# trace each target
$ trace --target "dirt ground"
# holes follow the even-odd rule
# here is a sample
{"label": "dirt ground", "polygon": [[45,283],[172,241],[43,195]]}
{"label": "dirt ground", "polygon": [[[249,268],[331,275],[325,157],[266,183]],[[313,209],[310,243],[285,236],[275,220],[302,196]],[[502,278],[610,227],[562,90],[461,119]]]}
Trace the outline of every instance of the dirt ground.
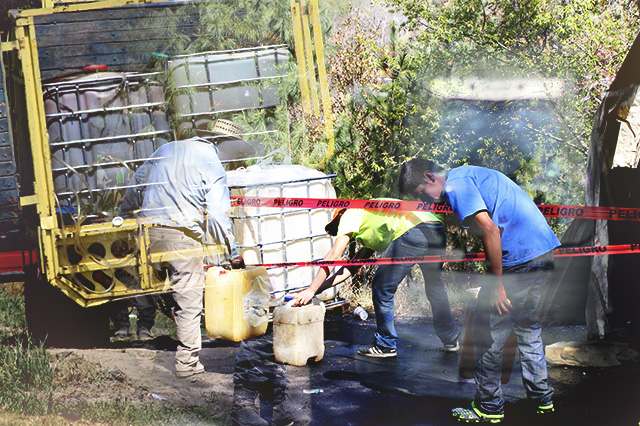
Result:
{"label": "dirt ground", "polygon": [[220,405],[212,410],[217,413],[229,408],[233,391],[232,378],[235,353],[232,348],[216,349],[203,349],[202,356],[207,372],[185,379],[179,379],[174,375],[173,361],[175,352],[143,348],[123,348],[121,349],[92,349],[84,350],[52,349],[48,351],[55,363],[64,360],[73,359],[73,364],[80,370],[93,371],[87,375],[99,376],[101,380],[82,384],[82,388],[77,390],[86,398],[98,401],[108,398],[126,398],[130,401],[156,400],[179,407],[203,406],[207,404]]}
{"label": "dirt ground", "polygon": [[188,378],[176,378],[173,367],[175,352],[155,348],[153,342],[149,342],[143,347],[125,347],[113,349],[93,349],[89,350],[53,349],[48,350],[55,367],[64,369],[62,377],[68,377],[73,386],[63,386],[57,398],[72,400],[80,398],[88,402],[98,402],[116,398],[137,404],[158,403],[186,409],[197,407],[206,411],[212,419],[216,418],[223,422],[231,407],[233,389],[232,378],[236,347],[202,348],[201,359],[206,369],[205,373]]}
{"label": "dirt ground", "polygon": [[[187,413],[194,412],[193,420],[181,421],[179,425],[229,425],[233,396],[233,374],[236,354],[240,347],[239,343],[204,338],[200,359],[206,369],[205,373],[186,378],[175,377],[173,346],[178,342],[163,334],[152,341],[142,342],[138,341],[112,342],[112,348],[80,350],[76,349],[47,349],[54,367],[57,371],[61,385],[53,398],[60,403],[72,404],[80,400],[90,403],[98,403],[116,399],[140,406],[155,407],[171,407]],[[304,369],[288,368],[286,374],[292,388],[301,390],[311,388],[308,373]],[[79,419],[66,418],[79,421],[67,424],[87,424]]]}
{"label": "dirt ground", "polygon": [[[208,338],[204,333],[201,360],[206,369],[205,373],[188,378],[175,377],[174,362],[175,350],[178,343],[175,337],[175,324],[158,312],[154,331],[157,338],[145,342],[129,339],[122,341],[112,340],[108,347],[96,349],[52,348],[47,350],[56,375],[56,390],[51,398],[58,405],[72,407],[81,402],[88,404],[118,401],[146,407],[172,407],[184,412],[192,412],[207,419],[206,424],[230,424],[229,417],[231,410],[233,394],[233,372],[236,354],[241,344]],[[397,310],[399,316],[418,317],[431,315],[429,303],[425,299],[422,277],[418,272],[416,277],[401,286],[397,296]],[[22,417],[0,412],[0,424],[89,424],[83,420],[70,415],[61,419],[42,417]],[[461,321],[465,294],[458,283],[448,283],[449,290],[458,296],[452,296],[452,310],[457,319]],[[365,295],[353,304],[332,309],[330,314],[339,315],[344,311],[350,313],[359,303],[366,308],[373,319],[370,297]],[[298,389],[311,388],[304,383],[309,380],[307,374],[287,370],[287,376]],[[11,296],[18,297],[22,292],[22,283],[3,284]],[[135,316],[132,316],[132,330],[135,331]],[[202,424],[202,420],[194,420],[192,424]]]}
{"label": "dirt ground", "polygon": [[[329,426],[362,425],[443,426],[451,424],[448,414],[452,408],[473,398],[474,385],[457,380],[456,355],[443,353],[429,318],[401,319],[397,324],[400,337],[398,359],[364,359],[356,355],[357,348],[370,341],[375,325],[373,320],[362,321],[350,315],[325,318],[325,352],[323,361],[302,367],[286,366],[286,376],[301,408],[312,413],[315,425]],[[207,372],[187,379],[176,378],[173,366],[176,340],[160,332],[154,340],[145,342],[133,340],[112,342],[109,348],[85,350],[71,349],[48,349],[56,375],[55,392],[51,398],[60,406],[76,407],[79,401],[96,404],[109,401],[126,402],[116,407],[139,406],[156,412],[169,407],[180,412],[180,421],[166,422],[151,421],[144,424],[201,425],[230,425],[235,357],[242,344],[212,339],[204,340],[201,358]],[[594,368],[555,366],[549,367],[549,377],[557,391],[558,419],[544,426],[579,424],[591,426],[607,424],[636,424],[640,417],[634,399],[638,394],[638,363],[628,362],[618,367]],[[0,425],[126,425],[126,421],[110,422],[108,416],[100,423],[68,415],[64,417],[15,415],[0,412]],[[511,420],[504,425],[530,426],[536,423],[529,420],[523,403],[525,397],[519,375],[515,373],[505,389]],[[543,337],[549,342],[579,340],[584,334],[584,327],[555,327]]]}
{"label": "dirt ground", "polygon": [[[325,357],[322,362],[302,367],[286,366],[286,376],[306,409],[310,409],[317,425],[395,424],[402,426],[438,426],[450,424],[448,413],[451,407],[472,396],[473,386],[455,381],[456,357],[443,354],[431,325],[421,279],[402,285],[397,295],[398,329],[401,336],[398,360],[390,363],[359,359],[355,354],[359,345],[369,344],[375,325],[372,313],[366,322],[352,316],[353,304],[341,316],[341,310],[334,309],[325,320]],[[176,378],[173,364],[177,342],[167,318],[159,314],[156,322],[155,339],[143,342],[138,340],[112,341],[108,348],[90,349],[48,349],[56,379],[55,393],[50,397],[58,406],[76,407],[80,401],[89,404],[120,401],[123,407],[133,405],[156,411],[167,407],[179,411],[182,420],[168,424],[190,425],[229,425],[233,394],[233,375],[235,360],[241,344],[203,337],[201,356],[206,372],[189,378]],[[588,369],[561,366],[550,368],[549,374],[559,395],[559,406],[564,414],[557,424],[573,418],[585,420],[582,424],[599,424],[612,413],[627,413],[626,418],[636,418],[636,410],[630,405],[628,392],[618,393],[619,389],[637,389],[637,363],[614,369]],[[0,411],[0,424],[15,425],[42,424],[56,426],[60,425],[115,424],[84,420],[71,415],[54,417],[12,415]],[[457,284],[457,291],[450,291],[454,318],[461,325],[467,283]],[[560,328],[552,335],[547,335],[548,343],[583,339],[583,327]],[[506,391],[515,402],[524,398],[517,380]],[[598,402],[604,399],[611,408],[604,410]],[[516,425],[523,417],[511,408],[515,415]],[[605,388],[617,390],[600,395]],[[399,409],[389,409],[396,403]]]}
{"label": "dirt ground", "polygon": [[[360,359],[354,355],[359,344],[366,344],[374,328],[373,321],[362,322],[350,317],[336,318],[325,321],[326,356],[321,362],[303,367],[286,366],[286,376],[292,383],[288,386],[297,394],[301,409],[312,409],[315,425],[355,425],[441,426],[451,424],[448,415],[450,408],[473,397],[473,385],[454,380],[457,356],[441,353],[430,322],[402,321],[398,323],[401,338],[398,361]],[[97,403],[115,399],[150,408],[172,407],[194,415],[173,425],[230,425],[233,388],[233,367],[240,344],[212,339],[204,342],[201,357],[206,373],[184,379],[176,378],[173,367],[174,351],[168,347],[173,339],[161,335],[151,342],[113,342],[113,348],[85,350],[50,349],[49,354],[62,382],[66,382],[53,397],[60,403],[83,401]],[[556,389],[559,418],[545,426],[573,424],[597,425],[608,424],[637,424],[637,407],[632,402],[637,389],[638,367],[636,362],[617,367],[589,368],[554,366],[549,367],[550,379]],[[526,426],[539,423],[531,422],[523,412],[524,395],[520,378],[515,373],[504,391],[509,403],[508,412],[513,419],[508,425]],[[547,340],[572,340],[583,335],[583,327],[556,327]],[[85,425],[86,421],[68,417],[52,425]],[[620,422],[607,422],[613,416]],[[32,424],[27,421],[15,424]]]}

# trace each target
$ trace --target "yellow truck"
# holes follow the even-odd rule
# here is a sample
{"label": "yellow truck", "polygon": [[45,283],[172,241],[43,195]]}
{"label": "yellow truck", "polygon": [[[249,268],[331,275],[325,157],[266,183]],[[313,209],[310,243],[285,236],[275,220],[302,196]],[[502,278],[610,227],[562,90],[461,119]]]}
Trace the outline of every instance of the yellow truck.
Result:
{"label": "yellow truck", "polygon": [[[0,204],[0,239],[7,248],[36,254],[24,257],[26,317],[33,336],[54,345],[94,346],[103,344],[108,336],[107,301],[166,291],[164,274],[155,272],[150,264],[163,262],[177,253],[148,254],[148,225],[118,216],[118,201],[131,173],[162,144],[201,131],[221,140],[238,139],[233,129],[212,129],[211,123],[234,125],[228,118],[239,111],[274,109],[282,100],[277,91],[290,58],[296,57],[303,106],[308,112],[323,115],[330,124],[330,108],[316,0],[290,0],[295,45],[275,44],[225,51],[203,52],[187,55],[172,50],[171,37],[176,37],[161,24],[170,17],[181,38],[195,38],[201,28],[201,7],[205,2],[145,0],[44,0],[41,8],[11,12],[13,26],[2,46],[2,97],[0,105],[0,148],[8,165],[3,171]],[[258,135],[245,138],[254,154],[261,155]]]}

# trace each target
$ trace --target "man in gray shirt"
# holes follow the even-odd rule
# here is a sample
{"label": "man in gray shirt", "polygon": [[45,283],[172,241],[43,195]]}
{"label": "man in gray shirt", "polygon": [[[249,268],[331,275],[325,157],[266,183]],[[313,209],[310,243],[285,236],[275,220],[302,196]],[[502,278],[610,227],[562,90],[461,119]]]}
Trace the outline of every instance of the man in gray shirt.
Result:
{"label": "man in gray shirt", "polygon": [[179,308],[175,314],[179,344],[176,354],[176,376],[185,377],[204,372],[204,366],[198,361],[201,344],[200,317],[203,309],[203,292],[205,281],[204,252],[210,253],[212,248],[222,254],[226,253],[226,257],[233,268],[244,268],[244,261],[238,252],[227,212],[231,209],[230,200],[225,171],[218,157],[217,148],[204,139],[195,138],[187,140],[171,142],[160,147],[134,174],[121,204],[121,212],[139,211],[139,216],[144,222],[158,225],[149,229],[150,253],[190,251],[168,262],[170,266],[169,276],[175,300]]}

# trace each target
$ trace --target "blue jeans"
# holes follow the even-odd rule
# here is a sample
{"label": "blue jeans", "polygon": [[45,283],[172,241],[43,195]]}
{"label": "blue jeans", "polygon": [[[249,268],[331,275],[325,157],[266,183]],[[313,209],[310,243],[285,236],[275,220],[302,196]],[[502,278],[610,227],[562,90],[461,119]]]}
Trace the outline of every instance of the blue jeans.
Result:
{"label": "blue jeans", "polygon": [[[380,346],[388,348],[396,348],[398,338],[394,324],[394,296],[400,283],[410,271],[412,264],[380,265],[374,276],[372,284],[372,296],[376,317],[377,329],[374,334],[374,343]],[[420,267],[424,278],[426,294],[432,306],[434,327],[437,335],[444,343],[453,342],[458,337],[459,331],[452,317],[448,298],[441,275],[442,268],[440,263],[421,263]],[[423,223],[409,230],[400,237],[392,242],[382,257],[389,257],[420,256],[444,253],[446,238],[442,226]]]}
{"label": "blue jeans", "polygon": [[553,268],[553,255],[549,253],[517,266],[503,268],[503,286],[512,306],[510,313],[499,316],[489,305],[488,294],[484,287],[480,290],[476,315],[473,326],[473,337],[476,356],[475,365],[475,378],[476,386],[475,405],[487,414],[504,413],[504,401],[501,385],[502,357],[505,344],[512,330],[515,332],[522,373],[522,378],[527,397],[538,405],[552,404],[553,388],[548,385],[547,368],[543,343],[541,337],[541,326],[535,315],[543,286],[550,280]]}

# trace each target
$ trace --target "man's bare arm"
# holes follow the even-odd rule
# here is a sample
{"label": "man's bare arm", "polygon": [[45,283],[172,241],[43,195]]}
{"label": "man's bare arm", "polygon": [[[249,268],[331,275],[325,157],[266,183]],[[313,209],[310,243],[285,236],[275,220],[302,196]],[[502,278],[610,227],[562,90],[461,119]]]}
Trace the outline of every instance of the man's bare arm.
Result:
{"label": "man's bare arm", "polygon": [[[322,266],[312,281],[308,288],[296,294],[292,302],[293,306],[302,306],[309,302],[313,296],[314,296],[333,270],[335,266]],[[350,239],[348,235],[343,235],[336,238],[332,247],[323,259],[328,261],[340,259],[344,251],[348,246]]]}
{"label": "man's bare arm", "polygon": [[500,230],[485,210],[476,214],[473,218],[473,223],[478,230],[484,246],[486,260],[488,264],[490,272],[497,277],[494,288],[491,288],[491,304],[497,310],[498,314],[508,313],[512,307],[510,302],[507,298],[502,282],[502,248]]}

